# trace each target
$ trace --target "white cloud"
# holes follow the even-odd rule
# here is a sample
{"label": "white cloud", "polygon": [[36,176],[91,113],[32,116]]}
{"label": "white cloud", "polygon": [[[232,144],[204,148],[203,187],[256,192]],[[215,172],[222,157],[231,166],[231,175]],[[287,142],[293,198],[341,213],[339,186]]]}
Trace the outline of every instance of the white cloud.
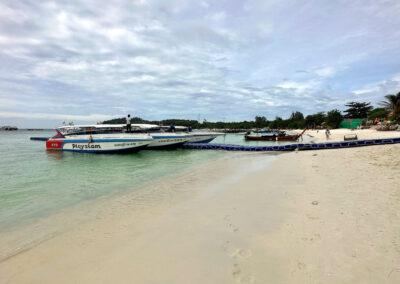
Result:
{"label": "white cloud", "polygon": [[356,94],[357,95],[366,95],[370,96],[383,98],[383,96],[390,93],[393,94],[400,92],[400,73],[397,73],[387,79],[376,82],[371,84],[367,84],[364,88],[352,91],[352,93]]}
{"label": "white cloud", "polygon": [[156,80],[156,78],[152,76],[146,75],[141,75],[143,76],[133,77],[125,79],[122,80],[123,83],[134,83],[147,82],[151,82]]}
{"label": "white cloud", "polygon": [[303,82],[287,81],[283,82],[276,85],[278,87],[286,89],[294,89],[299,91],[303,91],[316,88],[316,87],[320,85],[321,84],[317,81],[312,80],[310,81]]}
{"label": "white cloud", "polygon": [[0,96],[0,106],[2,106],[2,108],[8,108],[20,105],[23,105],[23,102],[10,98],[1,98]]}
{"label": "white cloud", "polygon": [[225,12],[221,11],[216,13],[215,13],[210,16],[210,18],[214,21],[221,21],[225,19],[227,15],[226,14]]}
{"label": "white cloud", "polygon": [[[42,117],[48,112],[64,113],[62,106],[69,106],[72,115],[88,119],[87,113],[103,114],[108,117],[116,111],[130,110],[145,118],[156,119],[179,116],[193,119],[199,112],[209,120],[223,116],[237,120],[250,119],[255,115],[267,113],[269,117],[289,115],[292,110],[311,112],[340,106],[344,100],[363,98],[377,100],[389,91],[394,92],[399,86],[400,21],[397,1],[378,2],[373,0],[332,3],[318,1],[309,6],[294,1],[227,1],[201,1],[195,4],[190,0],[130,1],[106,2],[99,6],[98,1],[90,0],[78,4],[72,0],[67,3],[20,0],[10,5],[5,2],[0,3],[0,78],[1,110],[6,110],[9,115],[22,112]],[[310,72],[298,72],[294,70],[307,70]]]}
{"label": "white cloud", "polygon": [[109,119],[116,117],[115,115],[91,114],[89,115],[77,115],[63,114],[41,113],[28,113],[10,112],[0,111],[0,117],[13,118],[36,119],[50,119],[78,121],[101,121]]}
{"label": "white cloud", "polygon": [[333,77],[331,76],[335,75],[336,71],[333,67],[327,66],[328,67],[324,67],[320,69],[317,69],[315,72],[316,74],[322,77]]}
{"label": "white cloud", "polygon": [[209,7],[209,4],[205,1],[201,1],[200,4],[202,7],[207,8]]}

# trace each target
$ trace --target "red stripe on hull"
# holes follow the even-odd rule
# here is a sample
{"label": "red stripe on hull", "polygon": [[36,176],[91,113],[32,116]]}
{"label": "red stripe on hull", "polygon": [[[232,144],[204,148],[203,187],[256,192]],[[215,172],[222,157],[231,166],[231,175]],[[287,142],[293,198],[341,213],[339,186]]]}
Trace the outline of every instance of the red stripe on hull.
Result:
{"label": "red stripe on hull", "polygon": [[46,148],[49,149],[56,150],[60,150],[62,149],[62,145],[63,141],[55,140],[47,140],[46,143]]}

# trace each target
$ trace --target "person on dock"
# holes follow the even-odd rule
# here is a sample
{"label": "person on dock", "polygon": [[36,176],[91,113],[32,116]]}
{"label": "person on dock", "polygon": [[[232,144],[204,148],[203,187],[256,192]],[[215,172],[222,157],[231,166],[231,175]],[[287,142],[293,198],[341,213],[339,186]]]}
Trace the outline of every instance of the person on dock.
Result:
{"label": "person on dock", "polygon": [[129,113],[128,116],[126,118],[126,130],[127,132],[131,132],[131,118]]}

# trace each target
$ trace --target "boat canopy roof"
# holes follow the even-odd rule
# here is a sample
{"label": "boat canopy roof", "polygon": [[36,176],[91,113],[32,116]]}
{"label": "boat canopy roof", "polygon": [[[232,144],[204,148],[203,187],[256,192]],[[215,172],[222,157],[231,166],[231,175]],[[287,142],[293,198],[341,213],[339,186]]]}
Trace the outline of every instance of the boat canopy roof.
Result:
{"label": "boat canopy roof", "polygon": [[[123,130],[126,126],[126,124],[96,124],[88,125],[90,124],[86,125],[73,125],[61,126],[57,128],[60,132],[64,134],[78,133],[87,132],[85,133],[94,132],[115,131],[119,131]],[[131,124],[132,130],[133,131],[139,131],[160,130],[161,128],[160,126],[153,124]]]}
{"label": "boat canopy roof", "polygon": [[157,130],[161,129],[161,126],[154,124],[132,124],[132,127],[139,127],[140,129],[147,130],[152,130],[156,129]]}
{"label": "boat canopy roof", "polygon": [[100,125],[73,125],[63,126],[56,128],[63,134],[79,134],[77,133],[83,134],[102,133],[115,132],[119,132],[126,126],[122,124],[102,124]]}
{"label": "boat canopy roof", "polygon": [[66,129],[83,128],[120,128],[125,126],[125,124],[91,124],[93,125],[87,124],[89,125],[67,125],[58,127],[57,129],[61,129],[62,128]]}

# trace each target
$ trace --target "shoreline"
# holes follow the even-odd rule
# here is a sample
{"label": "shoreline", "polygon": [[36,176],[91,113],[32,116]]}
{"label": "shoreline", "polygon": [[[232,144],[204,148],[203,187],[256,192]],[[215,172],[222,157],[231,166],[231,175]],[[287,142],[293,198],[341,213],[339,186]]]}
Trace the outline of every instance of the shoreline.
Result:
{"label": "shoreline", "polygon": [[[192,181],[200,182],[199,179],[205,179],[204,174],[207,168],[211,166],[218,167],[219,172],[217,174],[226,175],[229,169],[233,169],[233,165],[224,169],[221,165],[232,158],[253,155],[250,153],[225,153],[227,154],[210,161],[203,161],[198,165],[192,165],[187,168],[175,173],[170,173],[155,180],[140,183],[129,189],[122,190],[109,193],[90,200],[84,200],[77,204],[63,208],[57,212],[25,221],[15,226],[4,229],[0,231],[0,242],[7,245],[0,247],[0,263],[5,260],[11,258],[15,255],[28,250],[52,238],[81,224],[89,222],[97,218],[96,214],[105,214],[104,209],[111,204],[113,208],[117,208],[116,203],[123,203],[124,198],[136,199],[150,202],[151,199],[176,198],[173,196],[168,196],[160,190],[167,189],[174,193],[170,186],[174,184],[188,185]],[[201,175],[192,177],[191,172],[196,171]],[[272,154],[266,154],[273,159],[278,155]],[[182,192],[191,190],[181,188]],[[25,237],[30,236],[29,240]],[[201,182],[203,185],[207,182]],[[144,205],[139,203],[135,205]]]}
{"label": "shoreline", "polygon": [[[358,136],[358,140],[378,139],[387,138],[395,138],[400,137],[400,131],[378,131],[371,129],[364,129],[356,130],[358,129],[353,130],[349,129],[334,129],[330,130],[330,135],[329,139],[326,138],[324,129],[319,130],[307,130],[304,135],[308,136],[307,139],[311,139],[314,143],[324,142],[343,142],[344,135],[354,134]],[[301,133],[302,130],[296,130],[297,133]]]}
{"label": "shoreline", "polygon": [[398,283],[400,279],[400,214],[400,195],[398,191],[400,163],[400,144],[356,148],[282,153],[277,157],[262,153],[229,153],[220,160],[173,180],[167,179],[157,188],[138,197],[128,193],[97,202],[97,206],[86,209],[89,219],[21,253],[0,262],[0,281],[12,283],[72,283],[102,283],[106,282],[131,283],[322,283]]}

